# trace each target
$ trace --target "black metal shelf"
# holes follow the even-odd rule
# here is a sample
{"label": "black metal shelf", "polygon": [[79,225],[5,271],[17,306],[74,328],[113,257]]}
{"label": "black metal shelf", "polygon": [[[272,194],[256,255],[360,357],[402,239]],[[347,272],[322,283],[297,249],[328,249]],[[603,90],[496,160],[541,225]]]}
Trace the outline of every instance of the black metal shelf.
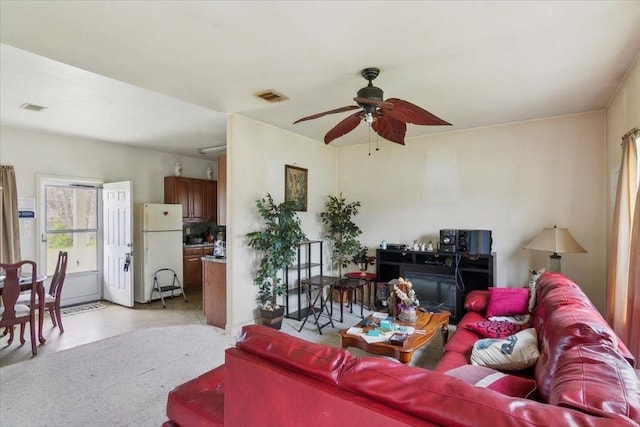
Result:
{"label": "black metal shelf", "polygon": [[304,281],[316,276],[322,279],[323,275],[323,241],[319,240],[311,240],[306,242],[302,242],[298,247],[297,254],[297,263],[286,268],[284,274],[284,281],[286,285],[285,304],[285,316],[292,319],[301,320],[307,316],[309,309],[306,294],[306,290],[303,286]]}

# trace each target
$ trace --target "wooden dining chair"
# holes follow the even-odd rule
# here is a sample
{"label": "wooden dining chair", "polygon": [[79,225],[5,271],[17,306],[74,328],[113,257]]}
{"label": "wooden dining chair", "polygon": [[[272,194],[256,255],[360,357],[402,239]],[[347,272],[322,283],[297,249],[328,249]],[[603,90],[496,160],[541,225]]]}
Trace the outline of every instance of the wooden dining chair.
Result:
{"label": "wooden dining chair", "polygon": [[[62,290],[66,274],[68,253],[64,251],[59,251],[56,267],[50,284],[49,291],[45,296],[45,309],[48,310],[50,316],[54,327],[58,326],[62,334],[64,330],[61,318],[60,305]],[[29,293],[22,293],[18,299],[18,303],[27,305],[31,305]],[[36,309],[38,305],[38,300],[36,297]]]}
{"label": "wooden dining chair", "polygon": [[[37,276],[35,262],[26,260],[13,264],[0,264],[0,269],[4,270],[6,275],[2,291],[2,297],[3,307],[0,307],[0,327],[5,327],[9,329],[10,337],[8,343],[10,346],[14,337],[14,326],[20,324],[20,341],[22,345],[25,343],[24,332],[26,323],[30,323],[30,335],[33,355],[37,355],[35,308],[36,310]],[[29,290],[29,299],[30,305],[16,303],[20,295],[21,287],[19,273],[24,266],[31,266],[31,272],[27,279],[22,279],[30,281]]]}

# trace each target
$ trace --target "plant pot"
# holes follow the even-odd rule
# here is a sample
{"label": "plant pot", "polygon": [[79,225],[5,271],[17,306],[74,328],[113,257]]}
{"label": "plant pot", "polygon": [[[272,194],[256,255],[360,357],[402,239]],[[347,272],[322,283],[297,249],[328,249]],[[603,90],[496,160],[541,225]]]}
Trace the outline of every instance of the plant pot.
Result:
{"label": "plant pot", "polygon": [[284,311],[284,307],[282,306],[277,309],[273,310],[260,309],[261,315],[261,319],[262,325],[278,330],[281,329]]}

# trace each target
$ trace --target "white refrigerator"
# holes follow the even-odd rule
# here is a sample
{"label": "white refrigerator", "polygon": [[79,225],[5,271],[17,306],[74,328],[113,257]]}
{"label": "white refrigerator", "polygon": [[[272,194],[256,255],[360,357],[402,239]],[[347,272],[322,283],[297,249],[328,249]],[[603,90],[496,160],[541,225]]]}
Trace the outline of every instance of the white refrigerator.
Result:
{"label": "white refrigerator", "polygon": [[[160,269],[166,268],[174,270],[181,285],[183,280],[183,242],[182,219],[182,204],[157,204],[145,203],[136,205],[134,220],[136,239],[134,247],[134,289],[135,287],[134,298],[137,303],[149,303],[152,292],[155,272]],[[165,272],[159,276],[159,286],[171,286],[172,275]],[[153,300],[161,298],[159,292],[153,292]],[[170,296],[172,291],[163,292],[163,297]],[[176,289],[172,295],[181,295],[181,291]]]}

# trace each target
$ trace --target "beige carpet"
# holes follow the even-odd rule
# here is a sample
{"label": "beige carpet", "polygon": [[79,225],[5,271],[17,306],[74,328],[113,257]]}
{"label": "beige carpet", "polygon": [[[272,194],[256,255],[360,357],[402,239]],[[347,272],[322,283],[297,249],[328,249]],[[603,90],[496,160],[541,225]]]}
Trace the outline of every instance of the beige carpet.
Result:
{"label": "beige carpet", "polygon": [[[0,368],[0,427],[45,426],[159,426],[164,421],[167,393],[174,387],[223,363],[225,349],[234,345],[235,337],[226,336],[220,329],[204,325],[186,325],[145,329]],[[286,318],[281,331],[315,342],[339,346],[338,330],[356,323],[360,319],[348,315],[343,324],[337,323],[335,329],[327,327],[320,336],[314,326],[308,323],[300,334],[296,331],[301,322]],[[428,368],[433,367],[439,358],[442,346],[441,339],[437,338],[413,357],[412,364]],[[368,354],[356,349],[350,349],[357,356]]]}

